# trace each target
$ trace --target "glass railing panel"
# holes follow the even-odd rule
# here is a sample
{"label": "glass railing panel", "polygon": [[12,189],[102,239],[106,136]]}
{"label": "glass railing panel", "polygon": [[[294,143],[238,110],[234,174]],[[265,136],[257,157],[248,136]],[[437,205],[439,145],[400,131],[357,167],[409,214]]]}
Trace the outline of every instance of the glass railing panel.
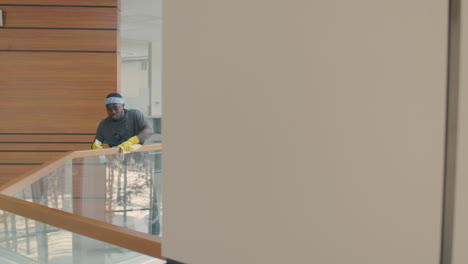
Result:
{"label": "glass railing panel", "polygon": [[15,194],[14,197],[72,213],[102,221],[148,234],[161,235],[161,217],[162,213],[161,192],[161,151],[147,151],[77,158],[67,163]]}
{"label": "glass railing panel", "polygon": [[137,263],[160,264],[165,262],[165,261],[109,244],[73,233],[65,230],[7,212],[0,210],[0,263],[18,263],[27,264],[32,263],[63,264],[72,263],[103,264],[120,263],[124,264]]}
{"label": "glass railing panel", "polygon": [[72,162],[70,161],[65,163],[39,180],[28,186],[13,196],[17,198],[23,199],[49,207],[69,212],[73,212],[71,200],[72,201],[71,191],[72,185]]}

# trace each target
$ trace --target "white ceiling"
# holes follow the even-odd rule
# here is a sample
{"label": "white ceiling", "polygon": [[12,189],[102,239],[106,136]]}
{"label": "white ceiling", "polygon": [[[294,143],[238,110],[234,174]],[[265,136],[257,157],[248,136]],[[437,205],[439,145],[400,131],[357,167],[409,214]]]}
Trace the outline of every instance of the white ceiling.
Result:
{"label": "white ceiling", "polygon": [[121,53],[122,57],[126,57],[143,56],[147,55],[147,48],[149,42],[161,41],[161,31],[162,21],[161,17],[162,9],[162,0],[121,0],[120,11],[120,22],[119,29],[121,49]]}

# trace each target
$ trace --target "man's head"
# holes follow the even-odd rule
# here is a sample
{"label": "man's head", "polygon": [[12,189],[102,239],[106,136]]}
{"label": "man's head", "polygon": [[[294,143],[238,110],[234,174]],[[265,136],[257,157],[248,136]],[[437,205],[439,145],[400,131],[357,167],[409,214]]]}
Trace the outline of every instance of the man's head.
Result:
{"label": "man's head", "polygon": [[124,101],[122,96],[118,93],[111,93],[109,94],[108,94],[105,100],[106,109],[110,118],[114,120],[118,120],[124,117]]}

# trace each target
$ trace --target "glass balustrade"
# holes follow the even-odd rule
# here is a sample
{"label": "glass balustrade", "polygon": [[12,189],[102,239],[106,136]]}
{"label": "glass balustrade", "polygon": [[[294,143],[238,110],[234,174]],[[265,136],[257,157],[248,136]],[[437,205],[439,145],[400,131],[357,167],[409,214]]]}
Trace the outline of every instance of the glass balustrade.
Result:
{"label": "glass balustrade", "polygon": [[161,235],[161,214],[162,210],[161,195],[161,172],[160,161],[161,155],[160,151],[146,151],[123,154],[104,155],[88,157],[75,158],[60,167],[14,195],[14,197],[53,208],[84,216],[148,234]]}
{"label": "glass balustrade", "polygon": [[[123,154],[118,153],[117,149],[108,149],[92,151],[79,151],[46,166],[41,170],[0,189],[0,224],[0,264],[9,263],[166,263],[154,257],[162,258],[160,239],[162,234],[161,165],[161,145],[147,145],[134,152]],[[76,223],[62,226],[60,221],[48,221],[49,212],[54,217]],[[82,232],[83,227],[88,228],[88,232]],[[27,211],[36,210],[34,215]]]}
{"label": "glass balustrade", "polygon": [[13,263],[30,264],[44,263],[51,264],[83,263],[84,264],[103,264],[120,263],[124,264],[137,263],[158,264],[165,263],[164,261],[90,238],[36,221],[7,212],[0,210],[0,264],[9,264]]}

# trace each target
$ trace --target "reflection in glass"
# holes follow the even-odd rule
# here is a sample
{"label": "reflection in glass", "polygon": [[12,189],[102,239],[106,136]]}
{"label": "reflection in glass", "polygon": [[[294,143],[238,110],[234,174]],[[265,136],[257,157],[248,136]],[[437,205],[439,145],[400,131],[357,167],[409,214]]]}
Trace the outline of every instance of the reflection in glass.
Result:
{"label": "reflection in glass", "polygon": [[162,95],[162,4],[162,0],[121,0],[120,5],[119,42],[120,52],[120,81],[121,87],[120,92],[125,97],[126,103],[126,108],[140,109],[150,121],[154,129],[155,133],[147,142],[157,143],[161,142]]}
{"label": "reflection in glass", "polygon": [[147,264],[165,263],[164,261],[138,253],[102,242],[76,234],[23,217],[0,210],[0,263],[19,263],[23,264],[36,263],[60,264],[75,263],[91,264],[132,263],[149,263]]}
{"label": "reflection in glass", "polygon": [[160,235],[160,217],[159,212],[161,211],[160,180],[161,175],[160,164],[160,154],[153,152],[139,152],[132,155],[114,155],[107,166],[106,181],[107,186],[106,209],[108,219],[105,221],[131,229],[151,234]]}

